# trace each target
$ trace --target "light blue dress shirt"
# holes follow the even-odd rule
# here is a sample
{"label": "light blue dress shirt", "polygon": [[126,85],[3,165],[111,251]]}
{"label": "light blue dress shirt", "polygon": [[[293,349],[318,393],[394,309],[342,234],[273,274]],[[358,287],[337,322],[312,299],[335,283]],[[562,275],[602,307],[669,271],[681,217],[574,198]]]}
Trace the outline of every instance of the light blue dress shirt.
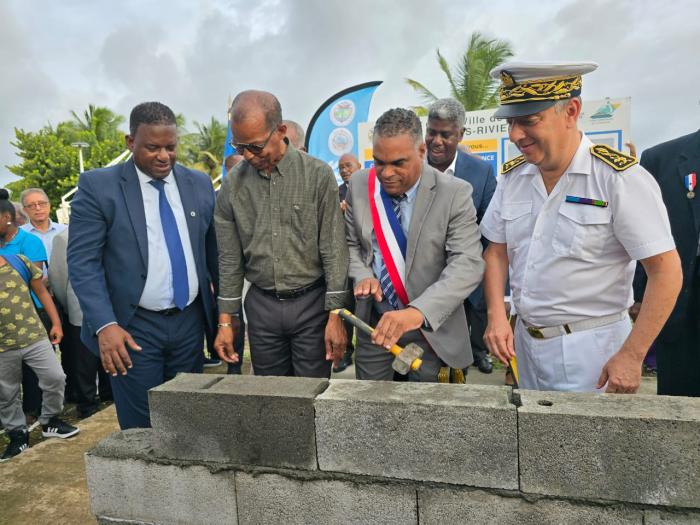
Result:
{"label": "light blue dress shirt", "polygon": [[[136,168],[139,180],[144,206],[148,244],[148,265],[146,282],[138,305],[145,309],[157,311],[174,307],[171,265],[161,221],[159,209],[159,191],[149,183],[153,179]],[[188,304],[195,300],[198,293],[198,277],[184,210],[175,177],[172,172],[164,179],[166,197],[173,211],[184,252],[188,278],[189,292]]]}
{"label": "light blue dress shirt", "polygon": [[56,235],[67,229],[66,225],[49,221],[50,222],[48,230],[45,232],[40,231],[30,223],[24,224],[19,228],[40,238],[44,246],[47,256],[47,260],[50,259],[53,241]]}

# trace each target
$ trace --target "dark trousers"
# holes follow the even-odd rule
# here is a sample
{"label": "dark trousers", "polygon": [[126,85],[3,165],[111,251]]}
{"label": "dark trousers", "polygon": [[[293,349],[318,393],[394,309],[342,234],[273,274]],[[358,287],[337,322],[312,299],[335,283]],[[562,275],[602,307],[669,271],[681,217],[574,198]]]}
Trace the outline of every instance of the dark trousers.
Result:
{"label": "dark trousers", "polygon": [[[82,416],[89,415],[97,410],[99,402],[112,400],[112,395],[109,377],[100,364],[100,359],[85,346],[80,337],[81,328],[67,323],[63,326],[64,338],[61,344],[61,352],[62,360],[67,359],[70,363],[69,369],[73,375],[73,392],[76,399],[78,412]],[[98,381],[99,383],[99,400],[98,395]]]}
{"label": "dark trousers", "polygon": [[487,316],[486,305],[474,306],[467,299],[464,303],[470,335],[470,340],[474,361],[485,358],[488,354],[488,350],[483,340],[484,334],[487,324]]}
{"label": "dark trousers", "polygon": [[676,329],[668,330],[664,329],[655,343],[657,364],[657,394],[662,395],[668,395],[700,397],[700,277],[696,277],[689,301],[689,307],[684,322]]}
{"label": "dark trousers", "polygon": [[252,364],[255,375],[268,376],[330,377],[332,362],[325,359],[325,329],[329,314],[325,309],[325,286],[311,290],[299,297],[288,300],[280,300],[261,291],[257,286],[253,285],[248,292],[245,301]]}
{"label": "dark trousers", "polygon": [[[354,352],[353,339],[354,331],[354,327],[350,322],[344,321],[343,323],[345,327],[347,338],[347,348],[346,352],[350,355]],[[348,308],[351,312],[355,313],[356,307],[356,303],[353,294]]]}
{"label": "dark trousers", "polygon": [[[357,380],[437,382],[440,368],[447,365],[436,355],[422,336],[419,330],[415,330],[405,333],[399,340],[397,344],[403,347],[411,343],[418,345],[424,350],[423,363],[418,371],[411,371],[405,376],[395,373],[391,365],[396,357],[384,348],[371,343],[370,336],[358,330],[357,335],[357,344],[355,350],[355,371]],[[360,319],[374,327],[379,321],[383,313],[393,309],[385,301],[378,303],[370,298],[357,298],[356,314]]]}
{"label": "dark trousers", "polygon": [[182,311],[169,316],[139,308],[126,329],[142,349],[138,351],[128,350],[133,366],[127,371],[127,375],[110,376],[113,396],[121,429],[151,427],[147,391],[173,378],[178,372],[186,372],[201,373],[203,368],[204,326],[204,312],[199,298]]}
{"label": "dark trousers", "polygon": [[234,339],[234,349],[239,359],[237,363],[233,364],[229,363],[227,369],[227,374],[238,375],[242,374],[242,369],[244,354],[245,337],[246,323],[242,318],[240,321],[240,328]]}

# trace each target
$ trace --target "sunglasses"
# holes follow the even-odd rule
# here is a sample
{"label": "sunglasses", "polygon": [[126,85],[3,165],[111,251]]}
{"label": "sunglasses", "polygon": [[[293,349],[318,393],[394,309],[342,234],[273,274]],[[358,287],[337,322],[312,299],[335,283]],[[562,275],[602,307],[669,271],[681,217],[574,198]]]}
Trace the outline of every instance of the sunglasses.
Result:
{"label": "sunglasses", "polygon": [[270,133],[265,141],[261,144],[257,144],[237,143],[230,141],[230,145],[235,149],[238,155],[243,155],[246,149],[252,154],[256,156],[260,155],[263,151],[267,145],[273,134],[277,129],[276,125]]}

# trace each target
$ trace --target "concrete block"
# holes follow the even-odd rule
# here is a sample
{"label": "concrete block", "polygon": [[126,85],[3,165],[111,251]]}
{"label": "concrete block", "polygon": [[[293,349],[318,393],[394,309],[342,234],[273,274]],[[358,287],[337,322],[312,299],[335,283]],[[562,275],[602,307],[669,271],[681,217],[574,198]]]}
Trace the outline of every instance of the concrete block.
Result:
{"label": "concrete block", "polygon": [[675,512],[655,510],[646,510],[644,525],[700,525],[700,513],[696,512],[684,512],[680,510]]}
{"label": "concrete block", "polygon": [[525,492],[581,498],[595,498],[658,505],[700,508],[700,399],[658,396],[599,394],[578,394],[554,392],[516,391],[522,405],[518,409],[519,447],[521,490]]}
{"label": "concrete block", "polygon": [[518,487],[518,470],[516,408],[509,400],[510,389],[506,387],[332,380],[329,388],[316,399],[316,425],[319,466],[321,470],[425,481],[434,481],[465,485],[513,489]]}
{"label": "concrete block", "polygon": [[370,484],[328,479],[296,479],[272,473],[256,474],[236,472],[236,488],[238,500],[239,523],[243,525],[314,524],[334,525],[359,524],[417,524],[416,494],[413,486],[387,483]]}
{"label": "concrete block", "polygon": [[234,472],[224,471],[213,474],[207,468],[200,466],[182,466],[151,463],[137,459],[104,457],[88,453],[86,457],[86,469],[92,512],[105,523],[149,523],[183,525],[237,524],[237,515]]}
{"label": "concrete block", "polygon": [[454,523],[481,525],[557,525],[566,524],[589,525],[643,525],[643,515],[641,511],[627,508],[621,505],[601,506],[550,499],[542,499],[531,501],[516,497],[506,497],[478,490],[458,489],[419,489],[418,494],[419,521],[421,525]]}
{"label": "concrete block", "polygon": [[149,392],[152,427],[162,434],[162,447],[168,455],[182,459],[221,461],[252,465],[309,469],[317,469],[313,399],[327,387],[327,379],[295,378],[291,377],[215,376],[216,381],[207,384],[208,375],[183,374]]}

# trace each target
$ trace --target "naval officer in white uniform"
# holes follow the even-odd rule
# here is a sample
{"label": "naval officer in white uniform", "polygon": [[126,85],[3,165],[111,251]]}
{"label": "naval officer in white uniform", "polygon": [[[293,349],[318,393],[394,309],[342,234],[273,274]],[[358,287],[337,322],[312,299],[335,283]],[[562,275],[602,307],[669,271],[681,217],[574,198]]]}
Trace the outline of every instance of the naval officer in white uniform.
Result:
{"label": "naval officer in white uniform", "polygon": [[[581,76],[597,68],[597,63],[554,64],[507,63],[491,71],[492,77],[501,79],[500,106],[495,116],[507,120],[510,139],[523,155],[504,163],[500,182],[481,224],[481,232],[491,242],[484,255],[486,263],[484,282],[488,308],[487,347],[504,363],[516,354],[521,389],[634,393],[639,387],[643,358],[673,308],[681,283],[681,268],[658,184],[634,159],[605,145],[595,145],[576,128],[581,109]],[[633,304],[632,283],[636,260],[640,261],[650,277],[637,322],[633,327],[626,310]],[[514,335],[506,318],[502,296],[509,267],[512,298],[519,318]]]}

